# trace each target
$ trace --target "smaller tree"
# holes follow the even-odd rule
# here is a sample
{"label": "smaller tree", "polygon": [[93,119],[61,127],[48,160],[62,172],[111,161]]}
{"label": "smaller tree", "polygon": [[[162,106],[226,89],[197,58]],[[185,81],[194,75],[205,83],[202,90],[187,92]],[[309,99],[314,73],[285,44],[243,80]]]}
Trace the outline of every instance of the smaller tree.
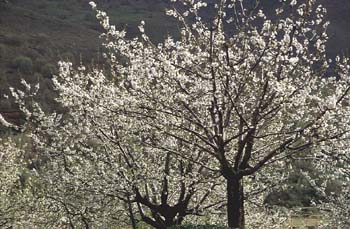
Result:
{"label": "smaller tree", "polygon": [[348,228],[350,225],[349,216],[350,218],[350,204],[349,200],[350,188],[350,156],[348,152],[349,147],[349,143],[347,140],[346,144],[333,143],[338,147],[324,147],[322,155],[312,161],[312,166],[316,171],[320,171],[316,180],[305,174],[309,181],[320,194],[323,198],[321,204],[315,205],[318,206],[324,215],[325,221],[326,223],[325,228]]}
{"label": "smaller tree", "polygon": [[6,228],[11,227],[16,227],[28,226],[30,220],[28,204],[30,204],[30,197],[31,195],[29,191],[25,186],[25,176],[26,170],[25,155],[24,151],[17,147],[15,143],[8,139],[4,138],[0,140],[0,214],[0,227]]}
{"label": "smaller tree", "polygon": [[[89,227],[93,226],[102,227],[115,224],[131,223],[135,229],[138,222],[142,221],[156,228],[161,229],[181,224],[187,216],[200,216],[210,211],[214,213],[213,207],[222,204],[222,198],[217,191],[222,182],[215,171],[209,173],[208,163],[204,163],[203,152],[196,148],[190,148],[169,138],[161,138],[152,132],[145,134],[137,131],[141,126],[126,114],[117,112],[120,106],[123,91],[115,90],[116,82],[105,77],[102,72],[96,69],[91,72],[82,67],[75,70],[67,63],[60,63],[60,74],[54,77],[54,85],[59,95],[57,101],[68,112],[64,115],[54,113],[50,115],[45,114],[33,99],[38,89],[23,82],[26,92],[12,90],[14,95],[28,119],[27,129],[31,134],[33,149],[38,160],[37,173],[33,178],[37,183],[36,197],[42,200],[47,205],[51,204],[56,207],[51,211],[47,209],[48,214],[60,218],[57,225],[84,226]],[[152,147],[153,142],[164,141],[172,150]],[[193,153],[190,157],[184,157],[184,152],[189,151]]]}

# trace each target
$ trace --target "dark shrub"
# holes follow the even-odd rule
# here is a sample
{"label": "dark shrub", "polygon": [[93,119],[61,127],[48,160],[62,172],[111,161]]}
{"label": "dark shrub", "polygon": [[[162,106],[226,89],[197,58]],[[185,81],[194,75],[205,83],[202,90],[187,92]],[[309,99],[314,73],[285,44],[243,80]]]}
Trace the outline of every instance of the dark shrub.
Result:
{"label": "dark shrub", "polygon": [[24,56],[19,56],[12,60],[12,66],[22,73],[23,73],[27,74],[32,72],[33,70],[33,64],[32,60],[28,57]]}

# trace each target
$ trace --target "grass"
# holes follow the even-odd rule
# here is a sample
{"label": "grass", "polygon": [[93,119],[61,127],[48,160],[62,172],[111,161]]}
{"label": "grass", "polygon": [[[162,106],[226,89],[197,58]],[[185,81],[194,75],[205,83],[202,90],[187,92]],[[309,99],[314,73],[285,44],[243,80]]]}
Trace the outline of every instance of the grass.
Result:
{"label": "grass", "polygon": [[298,216],[291,216],[291,218],[289,220],[289,226],[294,227],[305,226],[310,227],[314,226],[318,226],[322,224],[322,215],[313,215],[308,217]]}
{"label": "grass", "polygon": [[288,221],[288,226],[293,227],[312,227],[319,226],[327,222],[327,216],[323,214],[322,213],[318,208],[310,207],[303,207],[305,208],[293,209]]}

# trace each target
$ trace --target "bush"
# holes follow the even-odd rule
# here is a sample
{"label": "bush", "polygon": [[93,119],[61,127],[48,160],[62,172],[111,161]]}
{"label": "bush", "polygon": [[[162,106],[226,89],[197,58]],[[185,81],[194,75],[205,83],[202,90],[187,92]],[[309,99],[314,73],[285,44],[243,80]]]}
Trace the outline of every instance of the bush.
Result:
{"label": "bush", "polygon": [[31,59],[31,58],[24,56],[17,56],[12,62],[13,67],[17,69],[22,73],[26,73],[27,74],[32,72],[33,70],[33,63]]}
{"label": "bush", "polygon": [[52,64],[48,63],[44,65],[41,69],[41,73],[44,77],[49,78],[53,77],[51,76],[55,74],[56,74],[57,70],[55,66]]}

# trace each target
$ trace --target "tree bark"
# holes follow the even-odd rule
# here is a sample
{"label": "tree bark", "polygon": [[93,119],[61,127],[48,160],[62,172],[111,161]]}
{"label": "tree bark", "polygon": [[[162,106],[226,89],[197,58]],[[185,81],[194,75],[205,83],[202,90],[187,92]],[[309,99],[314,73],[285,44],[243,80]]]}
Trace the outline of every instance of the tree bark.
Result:
{"label": "tree bark", "polygon": [[231,178],[227,179],[227,210],[228,222],[228,226],[233,229],[244,229],[245,227],[244,216],[244,195],[242,179],[238,178]]}

